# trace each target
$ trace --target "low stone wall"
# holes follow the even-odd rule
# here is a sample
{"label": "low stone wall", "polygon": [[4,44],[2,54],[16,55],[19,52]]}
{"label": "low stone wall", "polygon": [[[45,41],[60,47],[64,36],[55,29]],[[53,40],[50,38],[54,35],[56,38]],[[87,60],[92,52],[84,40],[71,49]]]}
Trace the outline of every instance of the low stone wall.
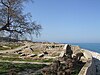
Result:
{"label": "low stone wall", "polygon": [[82,49],[84,55],[87,60],[86,64],[85,64],[81,70],[78,75],[96,75],[96,68],[95,67],[93,58],[91,54],[88,50]]}

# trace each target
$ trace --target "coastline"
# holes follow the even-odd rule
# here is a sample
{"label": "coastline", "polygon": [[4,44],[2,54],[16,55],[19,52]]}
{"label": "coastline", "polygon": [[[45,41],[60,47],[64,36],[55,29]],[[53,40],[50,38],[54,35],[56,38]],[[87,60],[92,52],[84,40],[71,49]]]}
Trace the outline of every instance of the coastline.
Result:
{"label": "coastline", "polygon": [[68,43],[72,45],[77,45],[82,49],[90,50],[91,51],[95,52],[100,53],[100,43]]}

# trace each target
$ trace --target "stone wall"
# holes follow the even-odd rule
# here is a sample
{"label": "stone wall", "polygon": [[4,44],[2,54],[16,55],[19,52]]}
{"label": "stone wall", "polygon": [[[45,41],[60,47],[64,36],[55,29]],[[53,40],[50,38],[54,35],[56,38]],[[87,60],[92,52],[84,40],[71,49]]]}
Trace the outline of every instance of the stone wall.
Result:
{"label": "stone wall", "polygon": [[78,75],[96,75],[96,68],[95,67],[93,58],[91,54],[88,50],[82,49],[84,55],[87,60],[86,64],[85,64],[81,70]]}

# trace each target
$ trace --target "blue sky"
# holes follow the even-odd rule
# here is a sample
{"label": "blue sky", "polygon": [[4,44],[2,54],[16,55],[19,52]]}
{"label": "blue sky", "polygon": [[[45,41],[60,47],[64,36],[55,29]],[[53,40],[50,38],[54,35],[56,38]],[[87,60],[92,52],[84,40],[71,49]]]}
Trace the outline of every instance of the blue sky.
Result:
{"label": "blue sky", "polygon": [[34,0],[34,3],[27,3],[27,5],[25,7],[25,12],[29,12],[31,13],[33,17],[32,20],[37,22],[38,23],[42,25],[43,29],[41,31],[41,37],[37,38],[34,37],[34,42],[35,40],[42,41],[59,42],[64,42],[68,43],[72,42],[77,43],[81,42],[86,43],[100,43],[100,11],[100,0]]}

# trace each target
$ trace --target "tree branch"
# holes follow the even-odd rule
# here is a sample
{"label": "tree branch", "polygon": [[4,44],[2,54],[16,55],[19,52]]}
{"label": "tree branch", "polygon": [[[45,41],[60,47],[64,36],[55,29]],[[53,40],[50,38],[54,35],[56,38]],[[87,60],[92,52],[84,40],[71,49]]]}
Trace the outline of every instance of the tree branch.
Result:
{"label": "tree branch", "polygon": [[22,34],[22,32],[20,31],[14,30],[6,29],[6,31],[12,32],[16,32],[20,34]]}
{"label": "tree branch", "polygon": [[3,0],[1,0],[1,2],[4,6],[9,7],[9,6],[4,3]]}

